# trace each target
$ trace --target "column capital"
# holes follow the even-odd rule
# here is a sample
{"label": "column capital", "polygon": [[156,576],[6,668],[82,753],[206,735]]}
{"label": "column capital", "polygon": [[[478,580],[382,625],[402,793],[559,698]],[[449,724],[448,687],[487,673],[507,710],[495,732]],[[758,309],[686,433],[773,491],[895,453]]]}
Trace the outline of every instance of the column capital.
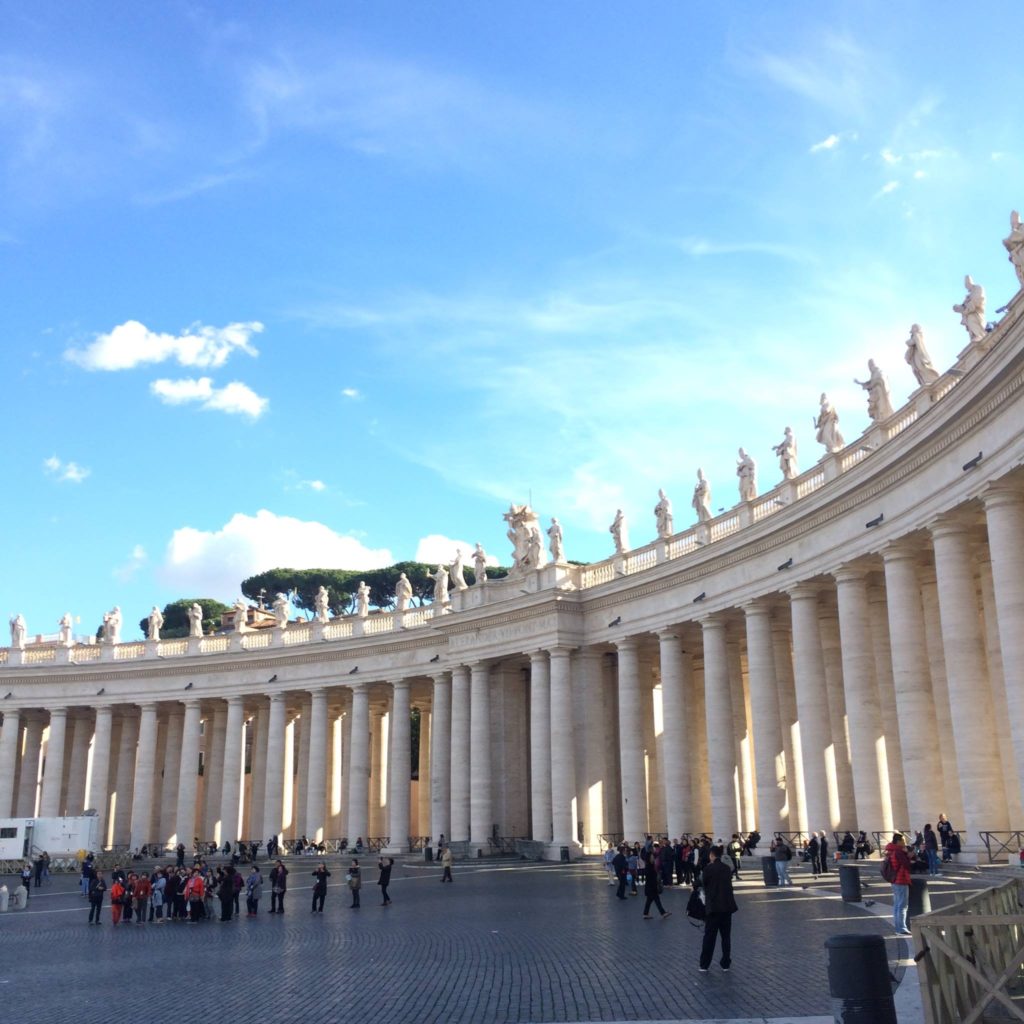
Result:
{"label": "column capital", "polygon": [[675,640],[682,642],[681,627],[677,626],[670,626],[657,630],[655,634],[660,643],[666,643]]}
{"label": "column capital", "polygon": [[442,686],[450,683],[450,673],[448,670],[436,671],[432,676],[432,681],[435,686]]}
{"label": "column capital", "polygon": [[820,584],[809,581],[803,581],[795,584],[785,590],[791,601],[804,600],[809,600],[817,601],[822,588]]}
{"label": "column capital", "polygon": [[409,679],[403,678],[403,679],[392,682],[393,693],[397,693],[403,691],[408,692],[411,687],[411,683]]}
{"label": "column capital", "polygon": [[618,651],[623,652],[631,652],[635,653],[639,647],[639,641],[637,637],[633,636],[628,636],[618,640],[613,641]]}
{"label": "column capital", "polygon": [[140,711],[145,713],[158,714],[159,706],[157,702],[146,702],[146,703],[139,705]]}
{"label": "column capital", "polygon": [[710,613],[700,617],[697,620],[701,627],[703,632],[716,632],[720,631],[724,632],[727,624],[724,618],[718,613]]}
{"label": "column capital", "polygon": [[889,563],[911,561],[916,563],[920,561],[922,553],[920,542],[907,537],[901,537],[886,544],[879,550],[884,562]]}
{"label": "column capital", "polygon": [[48,709],[51,721],[55,718],[67,718],[69,710],[66,706],[64,707],[57,707]]}
{"label": "column capital", "polygon": [[575,648],[561,646],[550,648],[548,654],[552,660],[557,659],[566,659],[570,658]]}
{"label": "column capital", "polygon": [[227,704],[229,708],[239,706],[244,706],[245,697],[236,695],[225,698]]}
{"label": "column capital", "polygon": [[771,604],[763,598],[759,598],[745,603],[740,606],[746,618],[753,618],[757,617],[770,618],[773,610]]}
{"label": "column capital", "polygon": [[837,584],[845,584],[861,582],[866,582],[868,574],[867,570],[862,567],[853,565],[846,565],[832,571],[831,575],[836,580]]}
{"label": "column capital", "polygon": [[972,525],[954,513],[944,513],[928,524],[927,528],[934,539],[939,538],[960,536],[969,537],[972,532]]}
{"label": "column capital", "polygon": [[186,711],[194,709],[200,711],[202,702],[200,698],[190,698],[181,702],[184,706]]}
{"label": "column capital", "polygon": [[1008,478],[1004,477],[986,484],[980,494],[986,510],[991,507],[1020,506],[1024,503],[1024,485],[1015,478]]}

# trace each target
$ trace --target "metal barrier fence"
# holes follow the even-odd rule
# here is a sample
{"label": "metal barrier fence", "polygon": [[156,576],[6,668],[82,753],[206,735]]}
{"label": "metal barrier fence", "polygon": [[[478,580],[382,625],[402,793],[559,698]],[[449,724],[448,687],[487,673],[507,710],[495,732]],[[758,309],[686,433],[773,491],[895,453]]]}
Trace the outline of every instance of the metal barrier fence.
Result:
{"label": "metal barrier fence", "polygon": [[1015,831],[997,832],[983,831],[979,833],[979,837],[984,844],[988,855],[989,863],[996,863],[999,858],[1004,857],[1008,858],[1011,854],[1017,854],[1024,846],[1024,830],[1013,830]]}

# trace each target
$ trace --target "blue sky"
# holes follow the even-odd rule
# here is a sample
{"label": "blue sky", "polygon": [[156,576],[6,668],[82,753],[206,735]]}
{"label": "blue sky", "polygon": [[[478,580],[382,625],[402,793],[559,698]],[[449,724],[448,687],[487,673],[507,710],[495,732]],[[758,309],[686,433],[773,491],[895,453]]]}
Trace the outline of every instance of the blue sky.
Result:
{"label": "blue sky", "polygon": [[706,469],[716,509],[736,503],[735,457],[740,444],[758,459],[762,491],[779,480],[771,448],[792,424],[806,469],[821,455],[810,426],[821,390],[830,394],[849,440],[868,425],[864,394],[852,381],[876,358],[899,405],[915,385],[902,353],[911,322],[921,322],[934,362],[943,370],[967,341],[954,313],[966,272],[987,287],[990,317],[1016,290],[1002,245],[1011,209],[1023,206],[1021,4],[881,3],[692,4],[484,3],[17,4],[0,1],[0,369],[5,385],[2,614],[25,613],[30,634],[53,631],[66,610],[89,632],[115,603],[131,625],[154,604],[198,594],[232,601],[242,576],[279,564],[366,567],[480,541],[504,563],[509,560],[501,514],[514,499],[562,520],[568,557],[594,561],[612,552],[607,526],[623,506],[634,546],[653,538],[658,487],[674,499],[677,530],[687,525],[696,467]]}

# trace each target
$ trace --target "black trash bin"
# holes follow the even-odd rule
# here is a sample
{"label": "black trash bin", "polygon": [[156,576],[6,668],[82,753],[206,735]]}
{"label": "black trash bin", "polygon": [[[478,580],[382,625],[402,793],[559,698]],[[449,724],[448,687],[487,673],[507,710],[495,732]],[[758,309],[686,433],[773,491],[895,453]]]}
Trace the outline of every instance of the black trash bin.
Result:
{"label": "black trash bin", "polygon": [[424,858],[425,862],[433,862],[434,858],[433,853],[433,849],[428,843],[424,847]]}
{"label": "black trash bin", "polygon": [[560,846],[560,861],[563,863],[570,863],[570,854],[568,846]]}
{"label": "black trash bin", "polygon": [[775,867],[775,860],[773,856],[762,856],[761,859],[764,887],[778,887],[778,874]]}
{"label": "black trash bin", "polygon": [[840,861],[839,868],[841,899],[845,902],[852,902],[859,903],[863,900],[859,865],[848,861]]}
{"label": "black trash bin", "polygon": [[908,922],[911,918],[931,912],[930,898],[927,878],[912,876],[909,893],[908,912]]}
{"label": "black trash bin", "polygon": [[850,1024],[898,1024],[894,1003],[887,951],[884,936],[875,934],[855,935],[846,934],[831,937],[825,942],[828,958],[828,975],[834,1020]]}

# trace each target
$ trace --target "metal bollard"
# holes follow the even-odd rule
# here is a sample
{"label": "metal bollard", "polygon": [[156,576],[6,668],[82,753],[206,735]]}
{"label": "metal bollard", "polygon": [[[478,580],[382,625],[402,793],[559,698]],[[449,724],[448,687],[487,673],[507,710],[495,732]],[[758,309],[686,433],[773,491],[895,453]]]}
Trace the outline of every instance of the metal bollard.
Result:
{"label": "metal bollard", "polygon": [[912,876],[909,893],[908,908],[908,920],[931,911],[930,899],[927,878]]}
{"label": "metal bollard", "polygon": [[892,982],[886,950],[885,938],[881,935],[858,935],[848,934],[830,937],[825,944],[828,954],[828,974],[834,1021],[838,1024],[898,1024],[894,1003]]}

